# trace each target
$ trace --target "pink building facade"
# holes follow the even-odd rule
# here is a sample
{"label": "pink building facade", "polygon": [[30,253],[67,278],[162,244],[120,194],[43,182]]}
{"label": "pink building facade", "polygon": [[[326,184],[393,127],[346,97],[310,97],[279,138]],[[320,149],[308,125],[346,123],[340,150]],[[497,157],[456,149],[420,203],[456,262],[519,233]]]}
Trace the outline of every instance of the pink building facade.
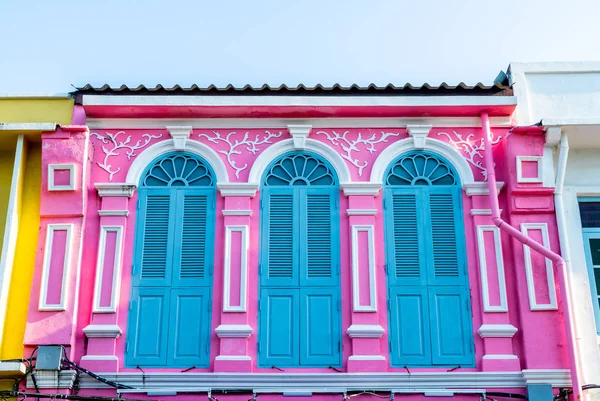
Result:
{"label": "pink building facade", "polygon": [[[508,87],[476,87],[328,89],[263,90],[81,88],[77,93],[73,125],[43,136],[41,222],[25,341],[26,350],[45,345],[62,345],[73,368],[57,372],[37,371],[36,383],[43,391],[156,399],[211,397],[232,399],[296,397],[326,399],[381,396],[419,400],[442,395],[467,400],[494,393],[528,394],[530,400],[545,400],[571,385],[569,350],[573,347],[564,326],[565,306],[558,272],[552,262],[499,229],[493,220],[493,198],[498,197],[502,220],[553,251],[559,250],[552,188],[542,186],[540,165],[545,143],[544,132],[536,127],[513,129],[516,99]],[[484,136],[488,120],[496,185],[490,194]],[[78,365],[118,385],[119,389],[77,371]]]}

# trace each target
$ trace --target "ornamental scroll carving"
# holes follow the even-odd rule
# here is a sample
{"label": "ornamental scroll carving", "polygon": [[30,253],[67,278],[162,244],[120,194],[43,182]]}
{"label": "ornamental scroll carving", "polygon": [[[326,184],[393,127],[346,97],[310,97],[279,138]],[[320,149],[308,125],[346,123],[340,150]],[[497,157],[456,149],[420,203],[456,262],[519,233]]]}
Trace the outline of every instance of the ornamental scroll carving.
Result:
{"label": "ornamental scroll carving", "polygon": [[[464,154],[465,159],[473,166],[479,169],[485,181],[487,181],[488,172],[483,163],[484,142],[483,138],[473,139],[475,135],[471,133],[466,135],[463,139],[463,135],[453,130],[454,137],[446,132],[438,132],[437,136],[444,136],[448,138],[448,143]],[[492,132],[492,137],[490,138],[492,146],[500,142],[501,136],[494,137]]]}

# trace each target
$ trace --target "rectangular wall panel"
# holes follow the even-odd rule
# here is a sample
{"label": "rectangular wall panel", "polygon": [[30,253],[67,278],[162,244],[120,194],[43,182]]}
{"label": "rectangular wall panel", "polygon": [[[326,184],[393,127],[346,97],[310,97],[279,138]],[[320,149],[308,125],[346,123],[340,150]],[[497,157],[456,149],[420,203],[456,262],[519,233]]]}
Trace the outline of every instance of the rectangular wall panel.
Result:
{"label": "rectangular wall panel", "polygon": [[498,227],[491,225],[479,225],[477,228],[477,244],[482,291],[482,297],[484,312],[508,312],[506,290],[505,273],[503,261],[500,231]]}
{"label": "rectangular wall panel", "polygon": [[[553,267],[551,260],[544,257],[536,252],[532,252],[530,248],[524,245],[524,258],[530,307],[531,311],[542,310],[557,310],[557,300]],[[522,233],[541,243],[549,249],[549,237],[547,223],[521,223],[521,229]]]}
{"label": "rectangular wall panel", "polygon": [[96,271],[96,276],[94,297],[93,312],[98,313],[114,313],[116,310],[120,285],[122,253],[122,240],[123,226],[101,226],[100,233]]}
{"label": "rectangular wall panel", "polygon": [[248,265],[247,267],[248,249],[248,226],[227,226],[225,236],[224,273],[223,312],[245,312],[247,303],[246,299],[247,275]]}
{"label": "rectangular wall panel", "polygon": [[376,295],[376,269],[374,239],[374,227],[371,225],[352,225],[352,266],[353,288],[353,312],[377,312]]}
{"label": "rectangular wall panel", "polygon": [[39,305],[38,309],[41,311],[64,311],[66,297],[68,272],[72,245],[71,240],[73,228],[73,224],[49,224],[47,227],[40,292]]}

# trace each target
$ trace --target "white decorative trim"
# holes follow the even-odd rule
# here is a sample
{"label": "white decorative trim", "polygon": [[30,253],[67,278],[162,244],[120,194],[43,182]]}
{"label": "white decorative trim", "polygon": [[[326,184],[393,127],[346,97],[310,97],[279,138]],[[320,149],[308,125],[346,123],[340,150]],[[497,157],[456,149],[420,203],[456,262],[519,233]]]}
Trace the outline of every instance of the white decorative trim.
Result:
{"label": "white decorative trim", "polygon": [[[489,188],[487,182],[471,182],[473,183],[463,184],[463,188],[469,197],[476,195],[489,195]],[[504,182],[497,182],[496,185],[497,190],[497,194],[499,194],[504,185]]]}
{"label": "white decorative trim", "polygon": [[[282,118],[202,118],[180,119],[150,118],[139,119],[121,118],[86,118],[86,124],[91,129],[113,129],[117,127],[123,129],[162,129],[167,125],[192,126],[196,129],[261,129],[265,127],[276,129],[285,129],[293,120]],[[470,128],[481,127],[481,117],[380,117],[376,118],[370,117],[348,118],[310,118],[302,120],[302,124],[310,125],[314,128],[322,129],[352,127],[357,129],[378,127],[379,128],[401,128],[411,125],[430,125],[437,128],[455,127],[460,128],[465,127]],[[510,117],[506,116],[492,117],[490,119],[490,125],[494,128],[511,126]]]}
{"label": "white decorative trim", "polygon": [[235,361],[250,361],[253,359],[249,356],[243,355],[219,355],[214,359],[218,360]]}
{"label": "white decorative trim", "polygon": [[510,324],[484,324],[478,329],[478,333],[481,338],[511,338],[515,335],[518,330],[517,328]]}
{"label": "white decorative trim", "polygon": [[112,149],[109,149],[105,146],[100,147],[105,155],[102,163],[97,162],[98,166],[109,174],[109,181],[112,181],[114,175],[121,171],[119,166],[115,171],[109,163],[109,157],[120,155],[119,150],[126,149],[125,152],[128,160],[138,155],[134,152],[145,147],[154,139],[158,139],[162,137],[162,134],[155,135],[151,134],[143,134],[142,137],[145,140],[139,140],[134,144],[130,144],[131,140],[131,134],[123,141],[118,141],[118,136],[122,134],[126,135],[125,131],[120,131],[113,134],[105,131],[105,136],[92,131],[90,134],[97,137],[103,144],[112,144]]}
{"label": "white decorative trim", "polygon": [[[144,150],[131,164],[127,173],[126,183],[132,185],[137,186],[146,167],[161,155],[171,152],[176,151],[173,140],[164,140],[153,144]],[[217,184],[224,184],[229,183],[227,169],[222,159],[215,151],[205,144],[198,141],[187,140],[186,145],[186,151],[199,156],[205,160],[212,168],[216,176]]]}
{"label": "white decorative trim", "polygon": [[[295,150],[292,138],[275,143],[270,146],[257,157],[250,170],[249,174],[248,183],[259,186],[263,177],[264,173],[271,162],[281,155]],[[350,172],[346,163],[339,153],[331,147],[319,141],[307,137],[304,150],[316,153],[330,162],[336,173],[341,184],[352,181]]]}
{"label": "white decorative trim", "polygon": [[10,362],[0,361],[0,373],[3,378],[18,377],[25,375],[27,369],[26,365],[22,362]]}
{"label": "white decorative trim", "polygon": [[247,324],[243,325],[238,325],[220,324],[215,330],[215,332],[219,338],[248,338],[253,332],[253,328]]}
{"label": "white decorative trim", "polygon": [[124,217],[128,217],[129,215],[129,211],[127,210],[98,210],[98,212],[99,216],[104,217],[115,216]]}
{"label": "white decorative trim", "polygon": [[487,354],[482,357],[482,359],[487,360],[515,360],[519,358],[515,355],[511,354]]}
{"label": "white decorative trim", "polygon": [[86,355],[82,356],[81,361],[117,361],[118,363],[118,357],[114,355]]}
{"label": "white decorative trim", "polygon": [[252,210],[228,210],[224,209],[223,211],[222,209],[222,215],[225,216],[252,216]]}
{"label": "white decorative trim", "polygon": [[[505,272],[503,260],[500,230],[496,225],[477,225],[477,248],[478,252],[482,291],[482,299],[484,312],[508,312],[507,297],[506,289]],[[499,305],[491,305],[490,298],[490,290],[488,280],[488,269],[486,255],[486,247],[484,235],[485,232],[492,232],[494,240],[494,249],[496,260],[496,267],[499,295]]]}
{"label": "white decorative trim", "polygon": [[[543,183],[543,165],[541,156],[517,156],[516,159],[517,183]],[[537,177],[523,177],[523,170],[522,163],[528,161],[537,162]]]}
{"label": "white decorative trim", "polygon": [[120,183],[100,183],[98,182],[94,184],[96,188],[100,197],[106,197],[104,196],[115,197],[131,197],[136,189],[137,185]]}
{"label": "white decorative trim", "polygon": [[[530,306],[530,310],[535,311],[554,310],[558,309],[557,303],[556,286],[554,276],[553,265],[551,259],[545,258],[548,291],[550,304],[539,304],[536,299],[534,279],[532,268],[532,262],[531,251],[529,247],[523,244],[524,259],[527,282],[528,294]],[[548,227],[546,223],[521,223],[521,232],[528,237],[528,230],[540,230],[542,234],[542,244],[548,249],[550,246]]]}
{"label": "white decorative trim", "polygon": [[345,196],[361,195],[374,196],[378,195],[382,187],[381,183],[367,182],[349,182],[340,184]]}
{"label": "white decorative trim", "polygon": [[[424,145],[426,149],[441,155],[447,159],[457,171],[463,186],[470,184],[475,182],[473,171],[464,157],[457,149],[445,142],[432,138],[428,138]],[[385,174],[390,165],[399,155],[415,149],[413,138],[407,138],[393,143],[383,150],[374,162],[371,173],[370,181],[374,183],[383,183]]]}
{"label": "white decorative trim", "polygon": [[82,332],[83,331],[87,338],[117,338],[123,333],[119,326],[115,324],[111,325],[91,324],[83,328]]}
{"label": "white decorative trim", "polygon": [[58,124],[49,122],[47,123],[0,123],[0,131],[55,131]]}
{"label": "white decorative trim", "polygon": [[[38,306],[38,311],[64,311],[66,307],[66,299],[69,269],[72,250],[72,238],[73,224],[47,224],[47,230],[44,251],[43,264],[40,289],[40,296]],[[48,304],[46,300],[48,292],[50,266],[54,233],[56,231],[66,231],[65,249],[64,256],[60,300],[59,304]]]}
{"label": "white decorative trim", "polygon": [[[5,224],[2,228],[4,232],[3,240],[1,244],[0,263],[0,327],[4,327],[9,294],[10,283],[13,270],[19,229],[19,210],[18,205],[21,201],[22,197],[22,191],[19,191],[19,184],[24,173],[23,169],[24,165],[24,135],[19,135],[16,142],[10,188],[7,207]],[[2,342],[4,330],[0,330],[0,345]]]}
{"label": "white decorative trim", "polygon": [[217,186],[222,196],[226,197],[227,196],[250,197],[254,197],[259,187],[259,184],[250,183],[226,183],[224,184],[218,184]]}
{"label": "white decorative trim", "polygon": [[381,355],[352,355],[350,356],[349,356],[348,360],[358,360],[362,361],[375,360],[386,360],[385,356]]}
{"label": "white decorative trim", "polygon": [[[470,212],[471,216],[482,215],[491,215],[492,214],[491,209],[471,209]],[[502,209],[499,209],[499,213],[501,214],[502,213]]]}
{"label": "white decorative trim", "polygon": [[[48,164],[48,191],[70,191],[75,190],[75,164]],[[54,170],[69,170],[69,185],[56,185],[54,182]]]}
{"label": "white decorative trim", "polygon": [[[455,141],[447,132],[437,132],[438,136],[443,135],[447,137],[450,145],[455,147],[458,150],[465,153],[465,158],[468,163],[480,170],[482,175],[483,175],[484,181],[487,181],[488,172],[483,163],[484,157],[483,153],[484,149],[484,144],[483,137],[473,141],[474,134],[469,134],[463,139],[462,134],[453,131],[453,133],[457,138]],[[493,137],[493,133],[491,133],[490,142],[492,147],[500,142],[502,138],[501,136]],[[480,160],[476,161],[474,157],[478,157]]]}
{"label": "white decorative trim", "polygon": [[192,132],[192,126],[167,126],[166,128],[173,139],[173,146],[176,151],[185,151],[188,140]]}
{"label": "white decorative trim", "polygon": [[[223,301],[223,312],[246,312],[247,296],[247,274],[248,270],[249,228],[247,225],[231,225],[226,227],[225,238],[224,261],[224,278]],[[241,232],[240,257],[241,257],[240,264],[240,306],[233,306],[230,304],[231,284],[231,279],[232,275],[231,271],[232,237],[233,232]]]}
{"label": "white decorative trim", "polygon": [[[353,298],[353,312],[377,312],[376,280],[376,263],[375,256],[374,229],[374,225],[353,225],[351,234],[352,248],[352,276]],[[368,264],[369,286],[369,305],[360,305],[360,289],[359,242],[358,236],[360,232],[367,232],[367,238]]]}
{"label": "white decorative trim", "polygon": [[432,128],[432,125],[407,125],[407,132],[411,138],[412,136],[414,148],[420,150],[425,149],[425,145],[428,135]]}
{"label": "white decorative trim", "polygon": [[346,331],[346,332],[350,338],[381,338],[385,331],[383,327],[379,325],[370,325],[356,324],[352,324]]}
{"label": "white decorative trim", "polygon": [[234,139],[238,132],[234,131],[230,132],[224,137],[217,131],[213,131],[214,136],[209,136],[208,134],[202,133],[198,135],[199,139],[203,137],[212,143],[216,144],[220,142],[227,144],[229,149],[225,150],[219,150],[218,152],[226,156],[227,161],[231,168],[235,170],[236,177],[239,178],[239,173],[247,168],[249,164],[245,164],[241,167],[237,166],[236,162],[233,158],[234,155],[241,155],[242,151],[238,149],[241,147],[250,153],[255,156],[261,150],[257,147],[259,146],[272,143],[271,138],[278,138],[282,136],[282,132],[276,133],[272,133],[269,131],[265,131],[265,136],[260,140],[258,133],[253,140],[249,139],[249,132],[246,132],[241,140]]}
{"label": "white decorative trim", "polygon": [[287,127],[289,133],[292,137],[294,146],[297,149],[303,150],[306,144],[306,140],[312,129],[312,125],[296,125],[288,124]]}
{"label": "white decorative trim", "polygon": [[335,146],[340,146],[343,152],[340,156],[349,162],[358,169],[358,175],[362,176],[363,169],[368,166],[368,162],[366,160],[360,161],[359,159],[352,156],[352,152],[356,152],[359,153],[360,151],[357,145],[363,145],[365,150],[370,154],[376,153],[375,145],[381,143],[386,143],[388,142],[387,138],[391,136],[398,136],[401,134],[395,133],[391,133],[382,131],[380,139],[376,139],[377,134],[373,134],[367,138],[362,139],[362,133],[358,132],[356,140],[347,139],[347,136],[351,131],[344,131],[341,135],[334,130],[331,131],[333,135],[331,135],[326,131],[320,131],[316,132],[316,135],[322,134]]}
{"label": "white decorative trim", "polygon": [[359,216],[376,215],[377,213],[377,209],[347,209],[347,215],[350,216]]}
{"label": "white decorative trim", "polygon": [[[104,225],[100,227],[100,233],[96,269],[96,278],[94,292],[93,306],[92,313],[116,313],[117,307],[121,278],[122,255],[123,243],[122,245],[123,230],[123,226],[114,226]],[[108,232],[116,232],[115,240],[114,259],[112,262],[112,270],[113,268],[110,302],[109,306],[100,306],[102,291],[103,277],[106,272],[104,271],[106,247],[106,238]]]}
{"label": "white decorative trim", "polygon": [[542,123],[545,127],[545,147],[549,147],[552,148],[556,146],[560,141],[561,135],[562,135],[560,126],[548,126],[547,121],[549,120],[544,119]]}
{"label": "white decorative trim", "polygon": [[[261,373],[189,372],[185,374],[178,372],[155,372],[151,374],[139,372],[106,372],[101,375],[108,380],[129,385],[143,392],[152,389],[164,389],[183,392],[205,392],[209,389],[216,390],[243,390],[252,389],[258,392],[270,389],[283,389],[310,391],[314,389],[325,389],[329,392],[343,393],[345,391],[368,389],[382,391],[405,392],[423,388],[429,391],[438,390],[467,389],[478,390],[490,388],[498,389],[525,388],[527,384],[544,383],[557,387],[567,387],[571,386],[569,370],[564,369],[555,370],[530,370],[507,372],[502,371],[480,372],[443,371],[439,372],[381,372],[365,374],[347,373],[297,373],[286,375],[283,381],[281,373]],[[50,372],[43,374],[36,373],[36,378],[41,388],[70,388],[75,377],[75,371],[64,370],[59,372]],[[86,375],[79,377],[79,387],[87,389],[110,388],[106,385]],[[29,375],[26,386],[32,389],[33,383]]]}

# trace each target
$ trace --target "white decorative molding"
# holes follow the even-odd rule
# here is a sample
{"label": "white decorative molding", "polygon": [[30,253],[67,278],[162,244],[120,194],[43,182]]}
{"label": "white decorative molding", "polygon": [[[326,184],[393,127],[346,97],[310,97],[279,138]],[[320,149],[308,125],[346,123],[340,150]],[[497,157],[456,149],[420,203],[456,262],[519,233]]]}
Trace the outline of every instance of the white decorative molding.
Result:
{"label": "white decorative molding", "polygon": [[352,355],[350,356],[349,356],[348,360],[358,360],[362,361],[377,360],[386,360],[385,356],[381,355]]}
{"label": "white decorative molding", "polygon": [[[280,141],[270,146],[258,155],[251,168],[249,174],[248,182],[254,184],[258,187],[261,183],[264,173],[271,163],[274,160],[279,156],[291,151],[295,150],[292,138]],[[322,142],[307,137],[304,150],[313,152],[329,161],[336,172],[339,182],[343,184],[352,181],[350,171],[345,161],[336,150]]]}
{"label": "white decorative molding", "polygon": [[487,360],[514,360],[518,359],[518,356],[511,354],[487,354],[482,357],[482,359]]}
{"label": "white decorative molding", "polygon": [[[537,302],[535,290],[535,279],[533,275],[533,271],[531,249],[527,246],[523,244],[524,259],[530,308],[533,311],[558,310],[557,302],[556,287],[552,261],[545,257],[545,262],[549,303],[547,304],[541,304]],[[527,237],[530,230],[540,230],[542,235],[542,245],[548,249],[550,245],[547,223],[521,223],[521,232]]]}
{"label": "white decorative molding", "polygon": [[292,125],[288,124],[287,127],[289,133],[292,137],[294,146],[296,149],[303,150],[306,144],[306,140],[312,129],[312,125]]}
{"label": "white decorative molding", "polygon": [[217,186],[222,196],[226,197],[227,196],[250,197],[254,197],[259,188],[259,184],[247,183],[227,183],[225,184],[218,184]]}
{"label": "white decorative molding", "polygon": [[[516,159],[517,183],[543,183],[543,171],[542,156],[517,156]],[[536,162],[537,166],[537,177],[523,177],[523,170],[522,163],[524,162]]]}
{"label": "white decorative molding", "polygon": [[121,183],[95,183],[95,186],[100,197],[106,197],[104,196],[115,197],[131,197],[137,187],[137,185]]}
{"label": "white decorative molding", "polygon": [[238,325],[220,324],[215,330],[215,332],[219,338],[248,338],[253,332],[252,327],[246,324],[244,325]]}
{"label": "white decorative molding", "polygon": [[[492,212],[491,213],[491,209],[474,209],[476,208],[470,210],[470,212],[471,216],[482,215],[487,215],[491,216]],[[502,213],[502,209],[499,209],[499,213],[501,214]]]}
{"label": "white decorative molding", "polygon": [[547,126],[546,129],[545,141],[545,145],[552,148],[556,146],[560,142],[561,134],[561,127],[559,126]]}
{"label": "white decorative molding", "polygon": [[127,210],[98,210],[98,212],[99,216],[104,217],[113,217],[111,216],[128,217],[129,215],[129,211]]}
{"label": "white decorative molding", "polygon": [[250,356],[242,355],[219,355],[214,359],[218,360],[235,361],[250,361],[252,360]]}
{"label": "white decorative molding", "polygon": [[377,214],[377,209],[347,209],[347,212],[346,210],[348,216],[365,216],[369,215],[373,216]]}
{"label": "white decorative molding", "polygon": [[[489,195],[489,188],[487,182],[471,182],[473,183],[463,184],[463,188],[469,197],[476,195]],[[499,194],[504,185],[504,182],[497,182],[496,184],[497,194]]]}
{"label": "white decorative molding", "polygon": [[[483,161],[484,157],[483,153],[484,149],[484,144],[483,137],[476,140],[471,139],[475,136],[473,133],[467,135],[464,139],[462,134],[453,131],[453,134],[457,137],[454,139],[446,132],[438,132],[437,135],[440,136],[442,135],[447,137],[450,145],[454,146],[458,150],[464,152],[466,160],[473,166],[481,170],[481,174],[483,175],[484,181],[487,181],[488,172],[482,161]],[[502,138],[501,136],[493,137],[493,133],[491,133],[490,143],[492,147],[500,142]],[[475,157],[477,157],[481,160],[476,160]]]}
{"label": "white decorative molding", "polygon": [[341,186],[345,196],[362,195],[377,196],[383,186],[379,183],[369,182],[348,182],[346,183],[342,183]]}
{"label": "white decorative molding", "polygon": [[[475,182],[473,172],[469,164],[463,155],[454,147],[443,141],[429,137],[424,146],[428,150],[442,156],[450,162],[457,172],[463,186],[468,185]],[[404,153],[415,150],[413,138],[407,138],[395,142],[391,144],[381,152],[375,161],[372,168],[370,180],[373,183],[384,183],[385,175],[391,163]]]}
{"label": "white decorative molding", "polygon": [[236,178],[239,178],[239,173],[247,168],[249,165],[238,166],[233,156],[242,154],[240,147],[255,156],[260,150],[258,146],[272,143],[270,139],[281,137],[282,132],[276,133],[272,133],[266,130],[262,139],[260,139],[257,133],[254,139],[249,139],[249,132],[245,132],[242,139],[240,140],[235,139],[238,134],[237,131],[230,132],[224,137],[217,131],[213,131],[213,136],[204,133],[198,134],[199,139],[203,137],[209,141],[216,144],[220,142],[228,145],[228,150],[218,150],[218,153],[225,155],[228,163],[235,171]]}
{"label": "white decorative molding", "polygon": [[119,360],[117,356],[113,355],[86,355],[82,356],[81,361],[118,361]]}
{"label": "white decorative molding", "polygon": [[24,362],[10,362],[0,361],[0,375],[5,378],[20,377],[25,375],[27,371],[27,368]]}
{"label": "white decorative molding", "polygon": [[[132,162],[127,173],[126,184],[137,186],[139,184],[141,177],[147,166],[160,156],[170,152],[176,151],[173,140],[163,140],[149,146],[137,157]],[[211,147],[196,140],[188,140],[186,143],[186,152],[192,153],[204,159],[212,168],[215,174],[217,180],[217,184],[224,184],[229,183],[229,179],[226,166],[221,157]]]}
{"label": "white decorative molding", "polygon": [[478,333],[481,338],[511,338],[515,335],[518,330],[517,328],[510,324],[484,324],[478,329]]}
{"label": "white decorative molding", "polygon": [[[482,299],[484,312],[508,312],[505,273],[503,260],[500,230],[496,225],[477,225],[477,243],[482,291]],[[491,305],[490,296],[490,291],[488,279],[488,269],[486,255],[486,250],[490,246],[486,246],[484,236],[485,232],[492,232],[494,240],[494,250],[496,262],[496,270],[498,283],[499,299],[499,305]]]}
{"label": "white decorative molding", "polygon": [[[122,248],[123,226],[114,226],[104,225],[100,227],[100,233],[96,269],[96,273],[92,313],[115,313],[117,309],[118,299],[120,292],[121,271],[122,261]],[[107,306],[101,306],[101,299],[103,287],[103,277],[107,272],[104,271],[105,263],[105,257],[107,246],[106,241],[108,232],[115,232],[114,258],[111,262],[112,272],[112,278],[110,298],[110,304]]]}
{"label": "white decorative molding", "polygon": [[[374,229],[374,225],[352,225],[351,237],[352,245],[352,275],[353,297],[353,312],[377,312],[376,280],[376,263],[375,256]],[[360,231],[367,233],[368,270],[369,284],[369,305],[361,305],[360,300],[360,268],[359,261],[360,257],[359,236]]]}
{"label": "white decorative molding", "polygon": [[186,144],[192,132],[192,126],[167,126],[166,128],[173,139],[173,146],[175,150],[180,151],[184,151],[186,148]]}
{"label": "white decorative molding", "polygon": [[385,331],[383,327],[379,325],[352,324],[346,331],[350,338],[381,338]]}
{"label": "white decorative molding", "polygon": [[224,209],[223,211],[222,209],[222,215],[225,216],[252,216],[252,210],[228,210]]}
{"label": "white decorative molding", "polygon": [[[381,372],[365,374],[348,373],[344,372],[327,374],[319,373],[297,373],[286,375],[283,381],[281,373],[261,373],[191,372],[184,374],[178,372],[155,372],[151,374],[139,372],[108,372],[101,375],[108,380],[126,384],[135,388],[137,392],[145,392],[149,389],[161,389],[184,392],[205,392],[209,389],[216,390],[243,390],[252,389],[258,392],[270,389],[277,389],[281,391],[285,389],[311,391],[311,389],[327,389],[327,392],[337,392],[342,393],[346,391],[367,389],[397,393],[425,389],[431,390],[473,389],[478,390],[490,388],[499,389],[525,388],[527,384],[544,383],[557,387],[571,387],[569,369],[543,370],[506,371],[479,372],[444,371],[432,372]],[[41,389],[71,388],[77,372],[70,370],[63,370],[59,372],[36,372],[36,378]],[[85,374],[79,377],[79,388],[86,389],[110,388],[105,384]],[[27,379],[27,388],[34,388],[30,374]]]}
{"label": "white decorative molding", "polygon": [[414,147],[419,150],[425,149],[425,145],[428,135],[432,129],[432,125],[407,125],[407,133],[412,137],[413,141]]}
{"label": "white decorative molding", "polygon": [[[232,225],[226,226],[225,235],[224,266],[223,312],[246,312],[247,296],[248,253],[249,249],[249,227],[246,225]],[[241,232],[240,255],[240,269],[239,278],[240,284],[239,293],[240,305],[231,305],[231,281],[232,275],[231,271],[232,259],[232,237],[234,232]]]}
{"label": "white decorative molding", "polygon": [[115,324],[109,325],[91,324],[83,328],[83,331],[87,338],[117,338],[123,333],[119,326]]}
{"label": "white decorative molding", "polygon": [[109,164],[109,160],[112,156],[116,156],[120,155],[120,150],[124,150],[128,160],[138,155],[135,152],[145,147],[154,139],[158,139],[162,137],[162,134],[143,134],[142,136],[143,140],[139,140],[132,145],[131,140],[132,136],[130,134],[124,141],[119,141],[118,138],[121,135],[126,135],[125,131],[119,131],[114,134],[107,132],[103,135],[93,132],[91,134],[99,139],[103,144],[112,145],[110,149],[106,146],[102,146],[102,150],[105,156],[102,163],[97,162],[98,166],[109,174],[109,181],[112,181],[114,175],[121,171],[120,167],[113,169],[113,165]]}
{"label": "white decorative molding", "polygon": [[334,130],[331,130],[332,134],[326,131],[317,131],[315,135],[325,135],[327,139],[335,146],[340,146],[343,152],[340,156],[348,161],[358,169],[358,175],[362,176],[363,169],[368,166],[368,162],[365,160],[361,160],[355,157],[353,157],[352,152],[359,153],[361,150],[356,146],[363,145],[365,150],[371,154],[377,151],[375,147],[376,144],[388,142],[387,138],[391,136],[395,137],[401,135],[398,133],[391,133],[382,131],[378,140],[376,132],[367,138],[363,138],[361,132],[358,131],[357,138],[353,140],[346,137],[351,131],[344,131],[341,135]]}
{"label": "white decorative molding", "polygon": [[[75,164],[48,164],[48,191],[71,191],[75,190],[75,171],[76,167]],[[55,174],[54,174],[56,170],[67,170],[69,173],[69,185],[57,185],[55,182]]]}
{"label": "white decorative molding", "polygon": [[[44,251],[43,264],[40,289],[40,293],[38,311],[64,311],[66,307],[66,298],[70,260],[72,256],[72,238],[73,224],[47,224],[47,230]],[[54,234],[57,231],[66,231],[64,258],[62,265],[62,279],[60,291],[60,300],[58,304],[48,304],[47,299],[49,284],[49,279],[51,259],[53,246]]]}

